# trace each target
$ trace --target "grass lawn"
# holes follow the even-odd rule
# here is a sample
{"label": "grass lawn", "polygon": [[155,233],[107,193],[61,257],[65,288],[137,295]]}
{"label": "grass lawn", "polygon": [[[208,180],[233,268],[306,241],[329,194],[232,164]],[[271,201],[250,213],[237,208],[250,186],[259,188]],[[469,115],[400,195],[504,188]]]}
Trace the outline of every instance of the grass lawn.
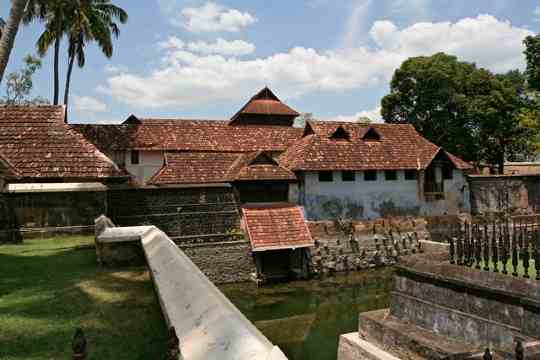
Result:
{"label": "grass lawn", "polygon": [[[535,264],[535,260],[529,260],[529,266],[528,273],[531,278],[536,278]],[[525,273],[523,260],[519,260],[517,268],[518,277],[522,278]],[[514,269],[513,265],[509,259],[506,269],[509,275],[512,276]],[[498,264],[498,272],[502,274],[503,264],[501,260]],[[494,269],[494,264],[491,260],[488,265],[492,273]],[[485,262],[482,261],[480,264],[483,271]],[[474,268],[476,265],[476,261],[473,266]]]}
{"label": "grass lawn", "polygon": [[96,262],[94,249],[77,247],[93,243],[92,237],[63,237],[52,239],[28,240],[22,245],[0,245],[0,360],[26,359],[71,359],[71,340],[76,327],[82,327],[87,337],[89,354],[88,359],[103,360],[112,359],[116,360],[159,359],[163,357],[166,347],[166,329],[149,275],[144,267],[110,269],[100,268]]}

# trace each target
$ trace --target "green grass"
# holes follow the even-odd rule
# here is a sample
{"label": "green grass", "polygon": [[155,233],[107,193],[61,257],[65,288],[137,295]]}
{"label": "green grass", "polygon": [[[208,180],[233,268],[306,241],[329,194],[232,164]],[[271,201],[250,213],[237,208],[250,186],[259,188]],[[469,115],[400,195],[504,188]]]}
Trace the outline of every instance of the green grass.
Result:
{"label": "green grass", "polygon": [[148,273],[144,267],[108,269],[98,267],[94,249],[79,246],[93,243],[91,237],[63,237],[52,239],[29,240],[20,245],[0,245],[0,360],[26,359],[71,359],[71,339],[77,326],[83,328],[88,340],[89,359],[101,360],[112,359],[116,360],[161,359],[166,349],[166,329]]}
{"label": "green grass", "polygon": [[[529,266],[528,273],[531,278],[536,278],[535,264],[535,260],[529,260]],[[525,272],[522,259],[518,262],[517,271],[518,277],[522,278]],[[514,272],[514,268],[510,259],[507,263],[506,270],[511,277]],[[503,265],[502,261],[498,261],[498,269],[499,273],[502,273]],[[490,272],[493,272],[494,268],[494,263],[490,260],[489,265]],[[483,260],[480,264],[483,271],[485,262]],[[473,268],[477,265],[475,261]]]}

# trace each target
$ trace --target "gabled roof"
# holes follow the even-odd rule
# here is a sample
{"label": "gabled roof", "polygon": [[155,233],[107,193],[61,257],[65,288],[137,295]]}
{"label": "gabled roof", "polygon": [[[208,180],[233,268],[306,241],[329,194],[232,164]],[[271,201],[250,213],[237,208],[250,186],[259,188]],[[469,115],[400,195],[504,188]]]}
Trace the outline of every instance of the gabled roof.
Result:
{"label": "gabled roof", "polygon": [[242,208],[243,222],[254,252],[271,250],[294,249],[314,246],[314,242],[312,238],[305,220],[302,207],[286,203],[277,203],[273,204],[258,204],[244,205]]}
{"label": "gabled roof", "polygon": [[[165,166],[149,180],[148,185],[194,184],[225,183],[239,181],[281,180],[292,181],[296,180],[294,173],[280,166],[268,155],[262,152],[243,153],[209,152],[166,152],[165,157]],[[265,159],[264,163],[258,159]]]}
{"label": "gabled roof", "polygon": [[228,125],[226,121],[216,120],[159,119],[151,119],[139,118],[140,124],[133,123],[121,125],[72,125],[73,129],[77,130],[102,151],[129,150],[201,151],[236,152],[271,151],[283,151],[302,136],[302,129],[285,126],[259,126],[255,125],[233,126]]}
{"label": "gabled roof", "polygon": [[[301,170],[306,171],[331,170],[376,170],[423,169],[427,168],[439,151],[444,151],[424,138],[409,124],[369,124],[323,121],[310,121],[306,126],[304,136],[280,156],[280,164],[293,171]],[[334,141],[330,138],[341,126],[350,136],[350,141]],[[469,164],[448,153],[449,158],[456,167],[460,169],[470,168]],[[380,137],[379,141],[363,140],[364,134],[374,130]]]}
{"label": "gabled roof", "polygon": [[228,182],[228,173],[232,165],[236,161],[240,154],[236,153],[204,152],[167,152],[165,155],[165,164],[162,169],[155,174],[147,183],[151,185],[193,184],[223,183]]}
{"label": "gabled roof", "polygon": [[65,110],[63,106],[0,106],[0,153],[4,163],[9,165],[11,172],[21,178],[30,179],[63,178],[75,179],[82,181],[108,178],[113,177],[128,177],[115,164],[82,136],[64,123]]}
{"label": "gabled roof", "polygon": [[231,119],[230,124],[239,123],[239,119],[244,115],[266,115],[279,116],[296,117],[300,115],[299,113],[285,104],[267,87],[265,87],[249,100]]}
{"label": "gabled roof", "polygon": [[232,181],[246,181],[269,180],[285,180],[292,181],[296,180],[295,174],[291,171],[282,167],[267,153],[259,151],[240,155],[233,165],[231,167],[228,176]]}

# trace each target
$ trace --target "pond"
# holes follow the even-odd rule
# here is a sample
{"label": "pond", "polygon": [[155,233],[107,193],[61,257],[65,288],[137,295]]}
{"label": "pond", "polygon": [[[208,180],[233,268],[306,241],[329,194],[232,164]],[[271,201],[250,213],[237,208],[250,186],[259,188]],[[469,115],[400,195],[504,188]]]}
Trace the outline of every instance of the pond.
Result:
{"label": "pond", "polygon": [[238,284],[219,286],[227,296],[274,344],[279,346],[290,360],[336,360],[339,335],[358,330],[358,313],[387,307],[393,269],[383,268],[375,270],[368,270],[358,273],[341,274],[323,279],[276,284],[259,287],[252,283]]}

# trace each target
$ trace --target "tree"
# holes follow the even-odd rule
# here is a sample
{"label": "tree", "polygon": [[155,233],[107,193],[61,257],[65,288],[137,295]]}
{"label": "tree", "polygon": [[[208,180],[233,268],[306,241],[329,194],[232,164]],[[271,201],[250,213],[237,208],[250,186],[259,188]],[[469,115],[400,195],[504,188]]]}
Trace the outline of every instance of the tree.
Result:
{"label": "tree", "polygon": [[527,66],[526,73],[528,85],[532,90],[540,91],[540,34],[535,36],[527,36],[524,41],[526,48],[524,52],[526,59]]}
{"label": "tree", "polygon": [[32,78],[35,72],[41,68],[41,60],[30,55],[29,55],[24,58],[25,67],[18,72],[10,73],[7,77],[5,96],[0,100],[0,103],[8,105],[28,105],[49,103],[46,99],[40,97],[32,98],[28,98],[33,88],[33,83]]}
{"label": "tree", "polygon": [[0,38],[0,83],[2,82],[4,73],[6,69],[12,49],[13,49],[15,40],[28,0],[12,0],[12,5],[8,19],[8,20],[2,32],[2,36]]}
{"label": "tree", "polygon": [[68,108],[71,77],[75,60],[77,60],[77,64],[81,69],[85,64],[85,48],[87,42],[96,42],[102,51],[104,55],[108,58],[112,57],[113,51],[112,37],[118,38],[120,31],[116,20],[123,24],[127,22],[128,16],[124,10],[117,6],[110,3],[110,0],[77,0],[70,18],[68,30],[69,43],[68,48],[68,66],[64,96],[64,104],[66,107],[66,114]]}
{"label": "tree", "polygon": [[38,53],[41,57],[45,56],[49,48],[54,44],[53,85],[53,104],[56,105],[59,103],[59,67],[60,49],[61,41],[67,30],[67,21],[71,13],[73,3],[65,0],[29,0],[23,21],[26,25],[35,20],[43,21],[45,29],[37,41],[37,47]]}
{"label": "tree", "polygon": [[524,85],[523,76],[518,72],[514,71],[507,74],[495,75],[487,70],[478,68],[473,64],[459,61],[456,57],[441,53],[428,57],[417,57],[406,60],[392,77],[390,94],[382,98],[382,114],[387,123],[411,123],[427,139],[468,161],[477,162],[486,162],[492,170],[504,171],[504,161],[525,149],[529,132],[520,124],[519,113],[524,104]]}
{"label": "tree", "polygon": [[6,25],[5,21],[0,17],[0,38],[2,37],[2,33]]}

